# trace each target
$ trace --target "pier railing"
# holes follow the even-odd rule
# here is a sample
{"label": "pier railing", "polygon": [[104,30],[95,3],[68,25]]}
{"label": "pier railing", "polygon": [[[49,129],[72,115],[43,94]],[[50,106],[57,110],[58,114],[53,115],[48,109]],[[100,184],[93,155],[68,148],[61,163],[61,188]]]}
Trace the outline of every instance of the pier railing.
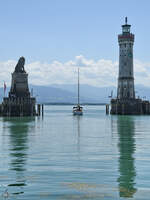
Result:
{"label": "pier railing", "polygon": [[36,99],[34,98],[22,98],[24,97],[15,98],[11,97],[13,98],[4,97],[6,98],[3,98],[3,103],[1,104],[5,105],[9,105],[7,104],[14,105],[27,104],[31,104],[35,105],[36,101]]}

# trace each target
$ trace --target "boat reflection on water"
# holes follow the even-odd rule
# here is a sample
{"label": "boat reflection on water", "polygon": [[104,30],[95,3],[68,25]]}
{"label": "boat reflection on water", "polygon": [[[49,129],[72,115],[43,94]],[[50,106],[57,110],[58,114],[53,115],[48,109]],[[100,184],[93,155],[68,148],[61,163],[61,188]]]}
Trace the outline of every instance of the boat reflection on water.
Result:
{"label": "boat reflection on water", "polygon": [[135,145],[134,132],[135,130],[133,118],[132,116],[117,116],[117,130],[119,139],[118,142],[118,148],[120,153],[119,160],[119,170],[120,176],[118,179],[119,187],[119,191],[120,197],[133,198],[133,197],[137,190],[135,186],[135,180],[136,174],[134,162],[136,160],[134,159]]}
{"label": "boat reflection on water", "polygon": [[29,117],[24,117],[18,118],[20,117],[16,118],[3,118],[3,122],[6,123],[8,128],[10,141],[9,144],[10,157],[11,159],[9,167],[10,170],[15,171],[15,179],[17,179],[12,181],[15,181],[11,183],[7,186],[19,187],[27,185],[26,184],[25,172],[26,170],[26,162],[28,154],[27,152],[28,148],[28,135],[31,130],[30,131],[31,123],[35,120],[34,116],[33,118]]}
{"label": "boat reflection on water", "polygon": [[79,117],[78,115],[76,121],[77,119],[77,138],[78,152],[80,156],[80,123],[82,122],[80,122],[82,118],[81,118],[80,114]]}
{"label": "boat reflection on water", "polygon": [[80,127],[82,118],[83,117],[79,115],[75,117],[73,117],[73,127],[74,127],[73,131],[75,136],[76,136],[76,140],[77,150],[80,156]]}

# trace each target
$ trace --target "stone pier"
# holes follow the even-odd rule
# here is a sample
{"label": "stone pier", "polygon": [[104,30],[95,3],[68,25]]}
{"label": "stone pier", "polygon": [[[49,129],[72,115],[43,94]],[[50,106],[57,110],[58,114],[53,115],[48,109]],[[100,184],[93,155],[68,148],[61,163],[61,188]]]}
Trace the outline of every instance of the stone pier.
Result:
{"label": "stone pier", "polygon": [[140,99],[132,99],[124,100],[116,99],[112,99],[111,102],[111,112],[110,112],[111,114],[128,115],[135,115],[150,114],[150,102],[148,101],[144,101]]}

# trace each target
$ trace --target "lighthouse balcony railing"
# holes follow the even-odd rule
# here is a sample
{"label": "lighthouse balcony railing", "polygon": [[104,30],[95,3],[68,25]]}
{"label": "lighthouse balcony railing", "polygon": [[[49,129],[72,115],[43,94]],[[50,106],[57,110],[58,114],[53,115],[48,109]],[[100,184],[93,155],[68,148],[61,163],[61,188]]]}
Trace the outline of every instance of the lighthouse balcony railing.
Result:
{"label": "lighthouse balcony railing", "polygon": [[130,33],[128,34],[119,34],[118,37],[119,40],[124,39],[126,39],[134,41],[134,34]]}

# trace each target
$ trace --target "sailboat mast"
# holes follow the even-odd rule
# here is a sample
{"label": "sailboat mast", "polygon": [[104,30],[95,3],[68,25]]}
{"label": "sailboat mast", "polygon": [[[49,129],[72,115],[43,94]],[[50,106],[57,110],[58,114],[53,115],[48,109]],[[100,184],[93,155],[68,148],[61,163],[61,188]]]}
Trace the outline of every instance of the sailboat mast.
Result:
{"label": "sailboat mast", "polygon": [[78,105],[80,104],[79,97],[80,92],[79,94],[80,91],[79,82],[79,67],[78,69]]}

